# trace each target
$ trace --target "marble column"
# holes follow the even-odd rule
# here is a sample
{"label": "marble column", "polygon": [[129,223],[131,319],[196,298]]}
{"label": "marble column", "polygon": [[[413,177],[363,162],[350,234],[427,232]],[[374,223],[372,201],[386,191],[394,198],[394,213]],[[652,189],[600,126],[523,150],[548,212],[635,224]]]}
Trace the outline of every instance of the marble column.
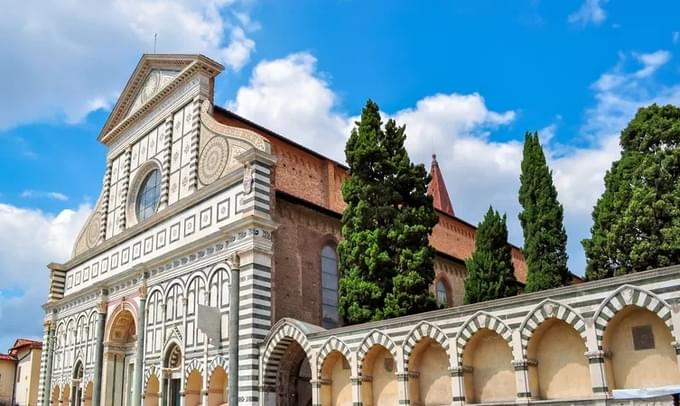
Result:
{"label": "marble column", "polygon": [[409,395],[409,372],[401,372],[396,374],[399,390],[399,404],[410,404]]}
{"label": "marble column", "polygon": [[449,371],[451,379],[452,391],[452,401],[454,405],[464,405],[465,401],[464,380],[464,369],[461,365],[453,368],[452,367]]}
{"label": "marble column", "polygon": [[143,284],[140,288],[137,333],[136,354],[134,368],[134,383],[132,395],[132,406],[141,406],[141,394],[143,383],[143,362],[144,354],[145,332],[145,324],[146,307],[147,291],[145,283],[144,281]]}
{"label": "marble column", "polygon": [[362,405],[362,377],[355,375],[350,378],[351,383],[352,387],[352,401],[354,405]]}
{"label": "marble column", "polygon": [[102,302],[97,307],[97,313],[98,311],[96,332],[94,370],[93,383],[92,406],[101,406],[101,399],[103,367],[103,340],[104,336],[107,311],[107,302]]}

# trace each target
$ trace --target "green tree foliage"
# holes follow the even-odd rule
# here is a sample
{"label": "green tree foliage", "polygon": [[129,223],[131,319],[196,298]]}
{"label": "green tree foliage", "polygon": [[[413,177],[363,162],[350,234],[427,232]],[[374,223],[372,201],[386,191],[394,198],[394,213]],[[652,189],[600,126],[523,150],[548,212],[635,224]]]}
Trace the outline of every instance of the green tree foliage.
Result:
{"label": "green tree foliage", "polygon": [[475,239],[475,250],[472,256],[466,260],[467,276],[464,283],[465,291],[465,303],[467,304],[511,296],[517,294],[518,285],[514,272],[511,255],[511,248],[507,242],[508,234],[505,215],[501,215],[490,206],[483,220],[478,227]]}
{"label": "green tree foliage", "polygon": [[587,261],[586,277],[590,281],[680,263],[680,108],[670,105],[662,106],[654,105],[639,109],[635,117],[621,133],[620,142],[622,154],[619,160],[615,161],[605,176],[605,191],[596,204],[592,215],[594,223],[591,229],[591,238],[583,240]]}
{"label": "green tree foliage", "polygon": [[526,292],[533,292],[557,287],[565,285],[569,282],[570,276],[567,266],[568,257],[566,251],[567,236],[563,223],[563,208],[557,199],[557,192],[553,183],[552,174],[547,165],[544,153],[539,141],[537,133],[526,133],[521,166],[519,201],[522,207],[519,217],[523,230],[524,240],[524,254],[528,269],[526,287]]}
{"label": "green tree foliage", "polygon": [[434,298],[429,289],[434,277],[433,267],[434,253],[428,238],[438,219],[430,197],[426,194],[429,177],[423,165],[413,165],[405,148],[405,127],[399,127],[392,119],[382,126],[377,103],[369,100],[363,110],[360,120],[352,131],[345,150],[350,176],[342,185],[342,194],[347,205],[342,218],[342,240],[338,247],[340,272],[339,301],[339,312],[346,322],[353,324],[430,310],[436,307]]}

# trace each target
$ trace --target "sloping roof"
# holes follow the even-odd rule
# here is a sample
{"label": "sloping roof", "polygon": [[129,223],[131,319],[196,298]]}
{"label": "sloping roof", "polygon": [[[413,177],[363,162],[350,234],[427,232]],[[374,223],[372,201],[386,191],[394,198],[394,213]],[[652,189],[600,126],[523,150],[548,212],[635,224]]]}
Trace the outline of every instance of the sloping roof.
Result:
{"label": "sloping roof", "polygon": [[12,356],[14,355],[0,353],[0,361],[4,360],[9,361],[16,361],[16,357]]}
{"label": "sloping roof", "polygon": [[428,194],[432,196],[434,208],[451,216],[455,216],[452,204],[441,172],[435,154],[433,154],[432,158],[431,171],[430,169],[431,180],[428,186]]}
{"label": "sloping roof", "polygon": [[27,347],[30,349],[42,349],[42,342],[40,341],[30,339],[21,338],[17,339],[12,347],[9,351],[11,355],[15,355],[18,351]]}

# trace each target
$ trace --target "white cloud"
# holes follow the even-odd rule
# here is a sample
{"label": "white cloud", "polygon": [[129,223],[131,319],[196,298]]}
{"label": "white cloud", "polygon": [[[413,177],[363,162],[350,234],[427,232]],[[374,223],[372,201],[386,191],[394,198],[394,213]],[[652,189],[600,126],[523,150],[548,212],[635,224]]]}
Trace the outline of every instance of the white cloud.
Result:
{"label": "white cloud", "polygon": [[575,12],[569,15],[568,18],[569,23],[575,24],[579,24],[583,26],[587,25],[591,23],[597,25],[606,20],[606,13],[602,6],[608,0],[584,0],[580,8]]}
{"label": "white cloud", "polygon": [[29,190],[24,190],[21,194],[21,198],[45,198],[53,200],[64,201],[68,201],[68,196],[62,193],[58,192],[49,192],[32,190],[28,189]]}
{"label": "white cloud", "polygon": [[19,336],[40,336],[43,313],[40,305],[46,301],[48,276],[46,265],[51,262],[60,262],[68,259],[75,239],[91,210],[91,205],[82,205],[74,210],[70,209],[64,210],[55,216],[38,210],[21,208],[0,203],[0,281],[2,281],[2,290],[11,292],[0,296],[0,349],[7,348],[11,341]]}
{"label": "white cloud", "polygon": [[673,44],[676,44],[680,42],[680,32],[676,31],[675,30],[672,34],[672,38]]}
{"label": "white cloud", "polygon": [[336,111],[338,101],[328,82],[316,69],[316,60],[310,53],[295,53],[281,59],[260,62],[254,69],[248,85],[240,88],[235,99],[226,105],[229,109],[306,146],[341,161],[343,160],[344,143],[351,127],[351,120],[348,116]]}
{"label": "white cloud", "polygon": [[256,45],[247,32],[257,25],[248,18],[247,6],[233,0],[205,0],[201,1],[179,0],[114,0],[105,2],[87,1],[42,2],[35,0],[29,0],[6,5],[0,15],[0,51],[5,62],[0,67],[0,75],[11,80],[4,80],[2,97],[13,102],[5,104],[0,112],[0,130],[24,123],[46,119],[62,119],[76,123],[94,109],[110,107],[142,53],[153,51],[154,33],[158,34],[158,53],[184,52],[203,53],[226,65],[228,69],[239,70],[249,59]]}

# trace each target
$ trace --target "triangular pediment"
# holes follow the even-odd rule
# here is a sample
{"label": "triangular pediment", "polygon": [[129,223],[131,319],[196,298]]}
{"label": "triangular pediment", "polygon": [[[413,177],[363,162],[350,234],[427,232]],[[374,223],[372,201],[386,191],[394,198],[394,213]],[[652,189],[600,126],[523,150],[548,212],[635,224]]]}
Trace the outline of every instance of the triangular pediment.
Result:
{"label": "triangular pediment", "polygon": [[177,77],[179,71],[157,69],[153,69],[148,75],[146,80],[139,90],[126,115],[126,117],[138,109],[157,94],[161,89],[165,87]]}
{"label": "triangular pediment", "polygon": [[180,81],[184,80],[195,71],[201,71],[211,78],[215,77],[223,70],[223,66],[209,58],[202,55],[174,54],[144,54],[140,60],[113,108],[99,136],[99,140],[107,144],[112,138],[111,131],[140,114],[153,103],[159,101],[164,95],[164,90]]}

